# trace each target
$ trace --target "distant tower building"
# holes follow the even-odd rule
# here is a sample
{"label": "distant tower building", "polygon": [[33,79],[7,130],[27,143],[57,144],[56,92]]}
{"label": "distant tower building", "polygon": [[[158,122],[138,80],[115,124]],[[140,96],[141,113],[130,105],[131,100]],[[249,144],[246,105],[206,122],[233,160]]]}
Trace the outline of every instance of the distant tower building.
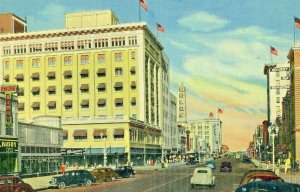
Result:
{"label": "distant tower building", "polygon": [[22,33],[27,32],[27,22],[21,18],[11,13],[3,13],[5,14],[0,14],[0,36],[1,34],[14,33]]}
{"label": "distant tower building", "polygon": [[179,88],[178,106],[179,110],[178,115],[178,122],[186,122],[187,120],[186,103],[186,89],[184,85],[182,84]]}

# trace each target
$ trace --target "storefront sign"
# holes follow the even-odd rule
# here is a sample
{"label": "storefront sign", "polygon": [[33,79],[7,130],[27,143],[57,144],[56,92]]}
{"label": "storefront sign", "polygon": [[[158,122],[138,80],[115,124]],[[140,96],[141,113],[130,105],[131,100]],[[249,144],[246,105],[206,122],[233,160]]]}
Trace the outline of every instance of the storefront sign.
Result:
{"label": "storefront sign", "polygon": [[9,139],[4,139],[0,138],[0,152],[17,152],[18,148],[18,142],[17,140]]}
{"label": "storefront sign", "polygon": [[0,86],[0,91],[5,93],[5,110],[6,124],[6,128],[11,128],[12,126],[12,109],[11,110],[12,103],[12,94],[18,91],[18,86],[16,85],[5,84]]}
{"label": "storefront sign", "polygon": [[74,149],[68,148],[70,149],[61,149],[61,154],[64,155],[83,155],[84,150],[82,149]]}
{"label": "storefront sign", "polygon": [[270,70],[271,72],[284,71],[289,71],[289,67],[281,67],[279,68],[271,68]]}

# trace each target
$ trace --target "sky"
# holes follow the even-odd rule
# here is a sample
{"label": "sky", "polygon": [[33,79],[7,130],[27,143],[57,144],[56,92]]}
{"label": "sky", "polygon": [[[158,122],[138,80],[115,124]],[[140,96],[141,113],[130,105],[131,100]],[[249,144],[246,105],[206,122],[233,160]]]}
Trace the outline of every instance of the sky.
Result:
{"label": "sky", "polygon": [[[187,118],[191,120],[206,118],[211,111],[217,119],[218,107],[225,111],[218,116],[222,122],[223,138],[223,143],[229,146],[231,150],[241,150],[247,148],[257,126],[267,119],[266,77],[263,73],[264,65],[272,62],[281,64],[288,62],[287,55],[290,49],[294,44],[294,36],[297,43],[300,38],[300,30],[294,30],[294,16],[300,17],[300,2],[296,0],[283,1],[279,0],[253,0],[249,1],[241,0],[145,0],[148,5],[148,11],[140,9],[141,21],[146,21],[152,31],[156,35],[156,23],[162,25],[165,29],[165,33],[158,33],[158,38],[161,42],[165,52],[169,57],[170,65],[171,92],[178,97],[178,87],[183,83],[187,89]],[[138,0],[15,0],[0,0],[0,13],[11,12],[27,20],[29,31],[37,31],[49,29],[64,29],[64,13],[110,9],[118,15],[121,23],[134,22],[139,21],[139,11]],[[270,46],[275,47],[279,52],[278,56],[270,56]]]}

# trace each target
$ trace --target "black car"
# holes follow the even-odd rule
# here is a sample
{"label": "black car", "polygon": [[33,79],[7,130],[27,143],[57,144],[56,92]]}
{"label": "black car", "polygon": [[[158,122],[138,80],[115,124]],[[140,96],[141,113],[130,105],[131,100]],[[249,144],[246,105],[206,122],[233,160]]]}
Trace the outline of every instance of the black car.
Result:
{"label": "black car", "polygon": [[231,162],[229,162],[225,161],[227,162],[222,162],[220,168],[220,172],[232,172],[232,167]]}
{"label": "black car", "polygon": [[246,192],[259,191],[278,192],[293,192],[300,191],[300,185],[298,184],[283,182],[279,182],[261,181],[257,181],[255,182],[251,182],[247,184],[241,186],[236,189],[235,192]]}
{"label": "black car", "polygon": [[117,167],[115,170],[116,173],[121,177],[126,178],[130,178],[134,176],[135,175],[135,171],[133,170],[131,166],[119,166],[121,167]]}
{"label": "black car", "polygon": [[65,188],[65,186],[76,185],[84,185],[89,186],[93,183],[95,182],[95,178],[93,177],[89,171],[85,170],[74,170],[70,171],[67,171],[63,174],[59,176],[54,176],[49,183],[49,188],[53,187],[61,189]]}

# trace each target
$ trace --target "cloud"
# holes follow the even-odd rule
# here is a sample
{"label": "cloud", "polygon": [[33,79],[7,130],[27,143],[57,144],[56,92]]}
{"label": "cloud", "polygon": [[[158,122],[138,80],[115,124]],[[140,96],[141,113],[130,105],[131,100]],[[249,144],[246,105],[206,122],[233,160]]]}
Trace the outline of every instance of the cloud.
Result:
{"label": "cloud", "polygon": [[215,15],[210,14],[206,12],[198,12],[182,18],[178,20],[178,23],[183,26],[191,30],[196,31],[205,32],[209,32],[213,31],[217,29],[223,28],[225,25],[229,23],[229,21],[225,19],[219,17]]}
{"label": "cloud", "polygon": [[178,49],[182,50],[189,51],[193,52],[197,50],[191,47],[191,46],[186,44],[186,43],[181,42],[172,40],[171,38],[169,41],[169,42],[172,46]]}

